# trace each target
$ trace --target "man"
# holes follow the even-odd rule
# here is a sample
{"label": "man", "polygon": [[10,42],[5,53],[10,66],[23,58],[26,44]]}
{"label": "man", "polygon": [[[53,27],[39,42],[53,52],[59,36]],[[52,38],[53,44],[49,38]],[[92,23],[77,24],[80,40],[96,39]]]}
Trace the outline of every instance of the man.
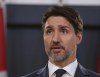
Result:
{"label": "man", "polygon": [[44,42],[46,54],[48,55],[49,61],[48,59],[48,64],[43,68],[31,73],[24,76],[22,77],[100,77],[100,75],[96,73],[86,69],[80,64],[78,62],[76,56],[77,46],[81,43],[82,39],[83,25],[82,19],[77,11],[71,8],[63,6],[52,6],[54,7],[50,7],[46,13],[43,18],[43,22],[44,38]]}

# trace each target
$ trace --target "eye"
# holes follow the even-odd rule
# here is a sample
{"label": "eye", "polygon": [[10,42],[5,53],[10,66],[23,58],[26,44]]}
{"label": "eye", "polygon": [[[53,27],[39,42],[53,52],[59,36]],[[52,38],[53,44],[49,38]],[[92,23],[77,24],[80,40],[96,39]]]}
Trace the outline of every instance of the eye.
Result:
{"label": "eye", "polygon": [[66,29],[62,29],[61,31],[64,35],[65,33],[66,35],[67,31]]}
{"label": "eye", "polygon": [[48,30],[46,30],[46,34],[48,34],[48,35],[52,33],[52,30],[50,29]]}

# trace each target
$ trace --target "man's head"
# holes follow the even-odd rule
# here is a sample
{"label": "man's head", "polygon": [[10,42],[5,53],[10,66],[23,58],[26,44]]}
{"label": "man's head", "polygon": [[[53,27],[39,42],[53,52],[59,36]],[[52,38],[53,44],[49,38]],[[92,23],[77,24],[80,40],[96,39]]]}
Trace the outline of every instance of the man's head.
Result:
{"label": "man's head", "polygon": [[43,25],[44,35],[44,39],[45,49],[48,56],[50,60],[50,61],[55,62],[65,61],[69,59],[72,60],[70,59],[75,59],[76,57],[76,53],[77,45],[80,44],[80,43],[82,39],[83,23],[81,18],[80,17],[79,13],[75,10],[71,8],[63,6],[64,7],[55,6],[50,8],[49,8],[47,12],[46,13],[43,18],[43,23],[42,21]]}

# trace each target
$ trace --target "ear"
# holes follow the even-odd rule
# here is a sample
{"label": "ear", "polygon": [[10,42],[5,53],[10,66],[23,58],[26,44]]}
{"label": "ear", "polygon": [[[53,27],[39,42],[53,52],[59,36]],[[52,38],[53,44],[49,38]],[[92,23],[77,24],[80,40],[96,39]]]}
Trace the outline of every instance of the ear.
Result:
{"label": "ear", "polygon": [[77,45],[81,43],[83,34],[82,32],[78,32],[76,35],[77,39],[76,38]]}

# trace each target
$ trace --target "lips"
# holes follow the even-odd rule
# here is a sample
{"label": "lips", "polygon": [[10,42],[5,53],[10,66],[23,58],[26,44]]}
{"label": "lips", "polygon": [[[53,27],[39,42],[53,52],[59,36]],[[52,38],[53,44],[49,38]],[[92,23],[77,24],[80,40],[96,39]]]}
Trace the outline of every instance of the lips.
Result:
{"label": "lips", "polygon": [[55,47],[51,47],[51,50],[55,51],[53,52],[57,52],[61,51],[62,48],[57,46],[53,46]]}

